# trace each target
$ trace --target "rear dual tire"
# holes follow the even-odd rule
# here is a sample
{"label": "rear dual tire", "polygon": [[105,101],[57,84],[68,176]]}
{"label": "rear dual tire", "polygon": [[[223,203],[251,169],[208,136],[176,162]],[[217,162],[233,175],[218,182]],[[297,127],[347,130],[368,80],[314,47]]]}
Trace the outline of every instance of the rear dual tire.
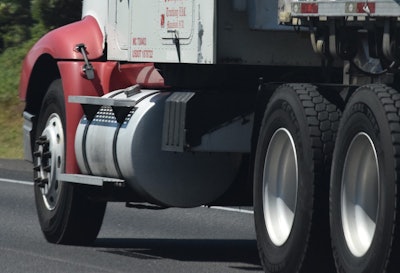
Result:
{"label": "rear dual tire", "polygon": [[341,273],[369,273],[398,272],[397,262],[399,253],[399,211],[398,188],[400,160],[400,96],[398,92],[384,85],[369,85],[360,88],[352,95],[343,114],[339,130],[333,158],[331,181],[330,212],[332,245],[337,269]]}
{"label": "rear dual tire", "polygon": [[322,97],[315,86],[308,84],[286,84],[279,87],[274,93],[269,102],[261,125],[255,161],[254,182],[254,203],[255,223],[258,247],[262,264],[266,272],[292,273],[297,272],[328,272],[333,266],[333,260],[331,256],[329,235],[328,201],[330,164],[336,130],[338,126],[340,114],[335,106]]}

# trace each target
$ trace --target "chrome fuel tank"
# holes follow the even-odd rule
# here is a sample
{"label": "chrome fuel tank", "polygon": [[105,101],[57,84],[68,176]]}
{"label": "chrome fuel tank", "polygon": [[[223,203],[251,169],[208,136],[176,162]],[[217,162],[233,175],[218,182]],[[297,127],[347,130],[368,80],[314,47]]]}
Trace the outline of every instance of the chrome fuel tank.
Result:
{"label": "chrome fuel tank", "polygon": [[111,106],[101,106],[94,117],[90,122],[86,117],[82,118],[78,126],[75,141],[75,150],[79,167],[82,173],[100,176],[104,176],[124,179],[133,190],[143,196],[147,201],[165,206],[184,207],[193,207],[211,202],[219,197],[229,188],[235,177],[241,157],[236,154],[228,153],[185,152],[181,153],[162,151],[162,136],[165,102],[171,93],[148,90],[129,95],[128,92],[116,91],[105,96],[114,100],[132,100],[135,106],[126,110],[123,119]]}

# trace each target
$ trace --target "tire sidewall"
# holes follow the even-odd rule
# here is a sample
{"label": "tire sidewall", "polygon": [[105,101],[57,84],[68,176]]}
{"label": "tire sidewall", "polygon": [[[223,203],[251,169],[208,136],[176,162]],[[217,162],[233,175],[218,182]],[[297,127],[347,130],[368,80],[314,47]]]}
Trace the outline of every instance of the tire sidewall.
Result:
{"label": "tire sidewall", "polygon": [[[383,272],[390,249],[391,244],[396,202],[395,171],[395,167],[393,163],[393,152],[392,139],[386,115],[379,99],[374,93],[367,89],[359,89],[352,97],[343,115],[339,130],[333,157],[333,161],[331,177],[331,195],[330,208],[332,246],[338,271],[352,273]],[[380,194],[379,202],[380,206],[375,234],[370,247],[366,254],[361,257],[355,257],[351,252],[347,245],[342,227],[341,204],[342,178],[345,160],[349,146],[356,135],[361,132],[364,132],[371,138],[377,153],[380,184],[379,188]]]}
{"label": "tire sidewall", "polygon": [[[285,270],[280,272],[297,272],[303,258],[303,254],[307,245],[308,235],[311,224],[313,197],[313,185],[314,181],[312,155],[311,145],[307,130],[306,117],[301,103],[296,92],[289,88],[283,88],[280,92],[276,92],[272,97],[266,111],[262,124],[258,142],[255,163],[254,203],[255,219],[255,223],[259,250],[264,266],[272,271],[277,270]],[[296,150],[298,163],[298,188],[296,210],[292,229],[288,239],[282,246],[276,246],[270,239],[265,223],[263,205],[263,172],[265,160],[269,144],[274,133],[281,128],[285,128],[292,135]],[[270,264],[265,264],[267,260]]]}
{"label": "tire sidewall", "polygon": [[[53,242],[57,242],[59,235],[63,232],[62,227],[66,225],[62,224],[68,217],[68,206],[71,202],[71,193],[72,189],[68,183],[64,183],[60,191],[59,198],[55,208],[53,210],[49,210],[46,206],[44,202],[41,190],[36,183],[34,187],[35,200],[39,221],[42,229],[48,241]],[[44,98],[41,109],[41,112],[39,116],[38,125],[36,132],[36,140],[40,137],[46,125],[47,121],[51,114],[56,113],[61,118],[64,130],[64,140],[66,136],[65,131],[65,104],[61,80],[55,80],[50,86]],[[36,144],[35,151],[37,148]]]}

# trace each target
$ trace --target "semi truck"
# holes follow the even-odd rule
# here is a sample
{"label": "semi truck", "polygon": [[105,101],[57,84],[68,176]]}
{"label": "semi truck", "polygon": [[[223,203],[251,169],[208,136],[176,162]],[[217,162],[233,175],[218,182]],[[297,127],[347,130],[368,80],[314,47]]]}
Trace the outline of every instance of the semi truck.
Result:
{"label": "semi truck", "polygon": [[41,38],[28,53],[23,63],[19,89],[20,98],[24,101],[24,157],[34,165],[34,194],[40,226],[49,243],[87,245],[95,240],[101,227],[107,202],[124,202],[127,207],[155,209],[207,206],[253,206],[255,227],[260,260],[265,272],[330,272],[355,273],[399,272],[400,208],[398,189],[400,170],[400,96],[399,73],[400,61],[399,2],[391,0],[98,0],[84,0],[81,20],[53,30]]}

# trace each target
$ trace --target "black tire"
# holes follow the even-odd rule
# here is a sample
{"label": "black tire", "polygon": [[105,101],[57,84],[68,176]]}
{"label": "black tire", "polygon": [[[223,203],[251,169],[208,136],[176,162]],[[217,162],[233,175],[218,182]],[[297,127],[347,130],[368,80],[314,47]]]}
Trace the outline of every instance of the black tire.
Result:
{"label": "black tire", "polygon": [[96,238],[100,229],[104,215],[106,206],[106,202],[95,202],[90,200],[85,193],[87,187],[63,182],[57,180],[56,174],[65,170],[65,118],[65,107],[63,91],[61,80],[56,80],[50,86],[44,98],[41,109],[38,121],[34,158],[34,187],[35,199],[38,216],[42,231],[48,242],[60,244],[65,244],[86,245],[92,243]]}
{"label": "black tire", "polygon": [[[300,272],[333,272],[334,264],[331,252],[329,234],[329,182],[330,166],[336,131],[339,123],[340,113],[337,107],[322,97],[315,86],[308,84],[286,84],[277,88],[269,102],[262,123],[256,152],[254,178],[254,207],[257,242],[261,260],[265,272],[293,273]],[[292,221],[288,212],[289,232],[280,232],[288,228],[278,225],[274,228],[275,223],[279,223],[278,216],[283,216],[278,211],[274,217],[274,198],[282,200],[287,205],[294,215]],[[284,190],[278,193],[274,191],[275,187],[285,187],[289,189],[297,189],[294,194],[289,190]],[[295,170],[297,165],[297,175],[290,177],[288,170]],[[269,195],[263,192],[267,186]],[[297,176],[297,183],[292,184],[288,181],[296,181]],[[289,166],[278,171],[284,165]],[[279,180],[279,176],[288,176]]]}
{"label": "black tire", "polygon": [[398,226],[399,220],[398,187],[400,159],[400,94],[395,90],[384,85],[367,85],[359,88],[351,97],[344,111],[340,125],[332,165],[330,206],[331,232],[333,252],[337,269],[341,273],[366,273],[399,272],[400,268],[396,266],[399,255],[399,241]]}

